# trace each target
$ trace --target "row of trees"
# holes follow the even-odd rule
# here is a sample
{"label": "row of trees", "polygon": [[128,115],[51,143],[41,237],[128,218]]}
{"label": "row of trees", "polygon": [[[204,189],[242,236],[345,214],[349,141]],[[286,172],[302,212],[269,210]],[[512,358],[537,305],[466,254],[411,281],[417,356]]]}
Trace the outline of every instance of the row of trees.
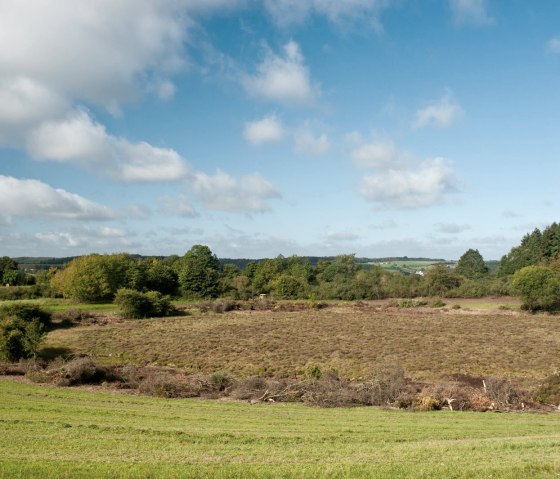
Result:
{"label": "row of trees", "polygon": [[[497,274],[490,274],[483,258],[477,250],[470,249],[461,256],[455,268],[442,264],[435,265],[425,271],[423,276],[389,272],[377,266],[360,264],[353,255],[340,255],[331,260],[320,259],[313,266],[308,259],[295,256],[274,258],[250,262],[242,269],[234,264],[222,264],[207,246],[195,245],[185,255],[162,258],[141,258],[122,253],[109,255],[93,254],[75,258],[63,268],[55,269],[37,276],[38,280],[50,285],[51,293],[85,302],[112,301],[120,288],[145,293],[153,291],[159,294],[194,299],[224,297],[245,300],[267,293],[279,299],[380,299],[390,297],[440,296],[473,297],[514,293],[522,297],[527,309],[555,309],[560,303],[560,225],[554,223],[541,232],[537,229],[523,238],[520,245],[515,247],[501,259]],[[4,283],[16,284],[23,276],[12,259],[5,257],[0,260],[0,275]]]}
{"label": "row of trees", "polygon": [[270,294],[279,299],[380,299],[388,297],[413,297],[430,295],[481,296],[487,294],[506,294],[507,289],[503,280],[490,276],[481,255],[475,250],[469,250],[460,259],[455,270],[441,263],[426,271],[424,276],[388,272],[377,266],[361,265],[353,255],[340,255],[331,260],[320,259],[314,267],[308,259],[295,256],[286,258],[282,256],[248,263],[242,270],[234,264],[221,265],[218,259],[206,245],[194,245],[183,257],[173,256],[162,259],[139,259],[126,254],[101,255],[95,254],[75,258],[65,268],[50,272],[50,284],[55,294],[86,302],[111,301],[121,288],[142,292],[155,291],[165,295],[172,295],[192,299],[224,297],[245,300],[264,294]]}

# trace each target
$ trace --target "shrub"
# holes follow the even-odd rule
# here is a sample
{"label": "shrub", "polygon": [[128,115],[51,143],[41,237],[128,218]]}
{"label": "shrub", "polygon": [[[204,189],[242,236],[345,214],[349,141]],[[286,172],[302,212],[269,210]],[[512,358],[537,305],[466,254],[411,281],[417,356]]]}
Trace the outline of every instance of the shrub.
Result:
{"label": "shrub", "polygon": [[440,308],[446,306],[446,304],[441,298],[437,298],[433,300],[431,304],[431,307],[436,308]]}
{"label": "shrub", "polygon": [[233,379],[229,373],[219,371],[214,373],[210,377],[210,381],[212,385],[219,391],[223,391],[227,388],[233,384]]}
{"label": "shrub", "polygon": [[557,275],[550,269],[544,266],[528,266],[521,269],[514,274],[511,285],[512,292],[516,295],[520,296],[522,301],[522,308],[531,311],[543,310],[548,311],[559,308],[560,288],[560,281]]}
{"label": "shrub", "polygon": [[44,334],[44,326],[36,319],[28,321],[16,316],[8,316],[0,321],[0,358],[9,361],[16,361],[22,358],[35,358],[37,353],[38,347]]}
{"label": "shrub", "polygon": [[428,304],[426,301],[418,299],[414,299],[404,298],[405,299],[400,299],[396,301],[396,307],[403,308],[415,308],[425,306]]}
{"label": "shrub", "polygon": [[500,405],[509,406],[519,403],[521,400],[521,394],[513,385],[506,381],[501,379],[491,377],[486,379],[484,383],[485,385],[485,392],[489,399]]}
{"label": "shrub", "polygon": [[553,404],[560,405],[560,373],[555,373],[544,380],[537,390],[535,394],[535,400],[542,403]]}
{"label": "shrub", "polygon": [[0,287],[0,301],[8,300],[12,300],[33,299],[39,298],[43,296],[43,292],[42,288],[38,285],[33,285],[29,286],[13,286],[8,288]]}
{"label": "shrub", "polygon": [[231,300],[227,299],[221,299],[223,300],[218,300],[212,303],[210,307],[211,310],[216,313],[222,313],[238,309],[237,303]]}
{"label": "shrub", "polygon": [[363,385],[363,390],[369,397],[369,404],[374,405],[384,405],[391,404],[398,400],[401,395],[406,392],[407,386],[404,371],[398,364],[379,364],[373,371]]}
{"label": "shrub", "polygon": [[94,359],[89,357],[72,359],[53,371],[53,375],[58,386],[72,386],[86,384],[99,384],[105,381],[112,381],[117,379],[114,373],[110,369],[96,363]]}
{"label": "shrub", "polygon": [[306,366],[305,374],[306,378],[314,380],[318,380],[322,377],[322,372],[321,367],[317,364],[311,363]]}
{"label": "shrub", "polygon": [[155,291],[151,291],[146,293],[142,293],[132,289],[120,288],[115,295],[114,303],[118,306],[120,314],[125,318],[136,319],[150,317],[159,317],[169,315],[173,310],[169,297]]}
{"label": "shrub", "polygon": [[8,303],[0,306],[0,319],[10,316],[19,318],[26,322],[31,322],[36,319],[41,324],[45,326],[49,325],[51,318],[51,314],[47,311],[43,310],[40,306],[34,304],[20,303]]}
{"label": "shrub", "polygon": [[267,381],[263,378],[259,376],[253,376],[236,382],[231,392],[231,396],[235,399],[242,400],[253,399],[257,399],[262,397],[268,389],[267,386]]}

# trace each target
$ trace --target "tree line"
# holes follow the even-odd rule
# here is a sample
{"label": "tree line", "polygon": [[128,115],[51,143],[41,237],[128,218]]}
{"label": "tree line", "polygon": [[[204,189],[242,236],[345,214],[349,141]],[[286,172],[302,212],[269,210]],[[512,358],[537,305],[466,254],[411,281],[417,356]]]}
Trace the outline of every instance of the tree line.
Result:
{"label": "tree line", "polygon": [[124,253],[114,254],[92,254],[74,258],[64,266],[38,272],[32,276],[21,271],[13,259],[6,257],[0,258],[0,279],[2,284],[23,285],[38,282],[35,291],[39,294],[69,298],[83,302],[112,302],[120,289],[124,289],[141,293],[156,292],[163,296],[178,297],[188,299],[206,299],[226,297],[236,300],[248,300],[264,294],[277,299],[356,300],[382,299],[391,297],[408,298],[423,296],[470,297],[513,294],[521,296],[527,309],[556,309],[560,302],[560,225],[554,223],[542,231],[537,229],[523,237],[520,243],[503,256],[495,273],[490,272],[478,250],[470,249],[461,256],[454,268],[444,264],[437,264],[425,270],[422,275],[388,271],[376,265],[364,264],[351,253],[329,258],[306,258],[295,256],[248,261],[244,259],[242,265],[220,261],[207,245],[193,245],[183,256],[155,257],[148,258]]}

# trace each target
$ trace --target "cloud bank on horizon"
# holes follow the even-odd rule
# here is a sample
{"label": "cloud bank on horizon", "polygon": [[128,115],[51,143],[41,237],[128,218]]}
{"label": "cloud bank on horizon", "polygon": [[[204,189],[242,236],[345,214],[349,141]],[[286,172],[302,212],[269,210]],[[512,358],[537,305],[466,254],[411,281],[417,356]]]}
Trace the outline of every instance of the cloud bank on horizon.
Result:
{"label": "cloud bank on horizon", "polygon": [[125,250],[145,254],[181,254],[196,243],[207,244],[221,257],[356,254],[366,256],[405,255],[456,258],[469,248],[477,248],[488,258],[499,258],[530,229],[556,221],[554,214],[560,200],[555,181],[559,167],[557,82],[560,77],[560,29],[553,21],[560,13],[560,5],[551,0],[532,5],[505,6],[494,0],[438,0],[427,5],[391,0],[106,0],[60,0],[51,5],[37,0],[18,0],[0,4],[0,241],[3,255],[61,256]]}

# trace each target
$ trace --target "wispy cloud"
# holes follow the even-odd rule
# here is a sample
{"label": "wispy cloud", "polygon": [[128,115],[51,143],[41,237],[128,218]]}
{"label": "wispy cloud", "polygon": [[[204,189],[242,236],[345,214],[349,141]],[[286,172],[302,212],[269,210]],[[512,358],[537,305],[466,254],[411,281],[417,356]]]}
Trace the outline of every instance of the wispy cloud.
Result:
{"label": "wispy cloud", "polygon": [[447,92],[441,99],[417,111],[412,127],[416,129],[428,126],[433,126],[441,128],[447,128],[462,115],[463,111],[461,107],[453,97],[451,93]]}
{"label": "wispy cloud", "polygon": [[468,25],[479,26],[492,24],[493,20],[487,12],[487,0],[449,0],[450,6],[455,22],[460,25]]}
{"label": "wispy cloud", "polygon": [[434,226],[434,231],[445,234],[457,234],[471,229],[471,226],[466,224],[448,223],[436,223]]}
{"label": "wispy cloud", "polygon": [[547,48],[550,52],[558,54],[560,54],[560,38],[558,37],[554,37],[556,38],[551,38],[547,43]]}
{"label": "wispy cloud", "polygon": [[352,157],[359,167],[364,168],[381,168],[394,167],[396,162],[398,161],[399,155],[393,141],[379,140],[368,143],[361,144],[352,151]]}
{"label": "wispy cloud", "polygon": [[284,27],[295,24],[301,24],[312,14],[323,16],[336,26],[346,28],[357,23],[364,23],[378,33],[382,32],[383,28],[379,18],[382,12],[393,3],[389,0],[265,0],[264,4],[272,18],[279,26]]}

